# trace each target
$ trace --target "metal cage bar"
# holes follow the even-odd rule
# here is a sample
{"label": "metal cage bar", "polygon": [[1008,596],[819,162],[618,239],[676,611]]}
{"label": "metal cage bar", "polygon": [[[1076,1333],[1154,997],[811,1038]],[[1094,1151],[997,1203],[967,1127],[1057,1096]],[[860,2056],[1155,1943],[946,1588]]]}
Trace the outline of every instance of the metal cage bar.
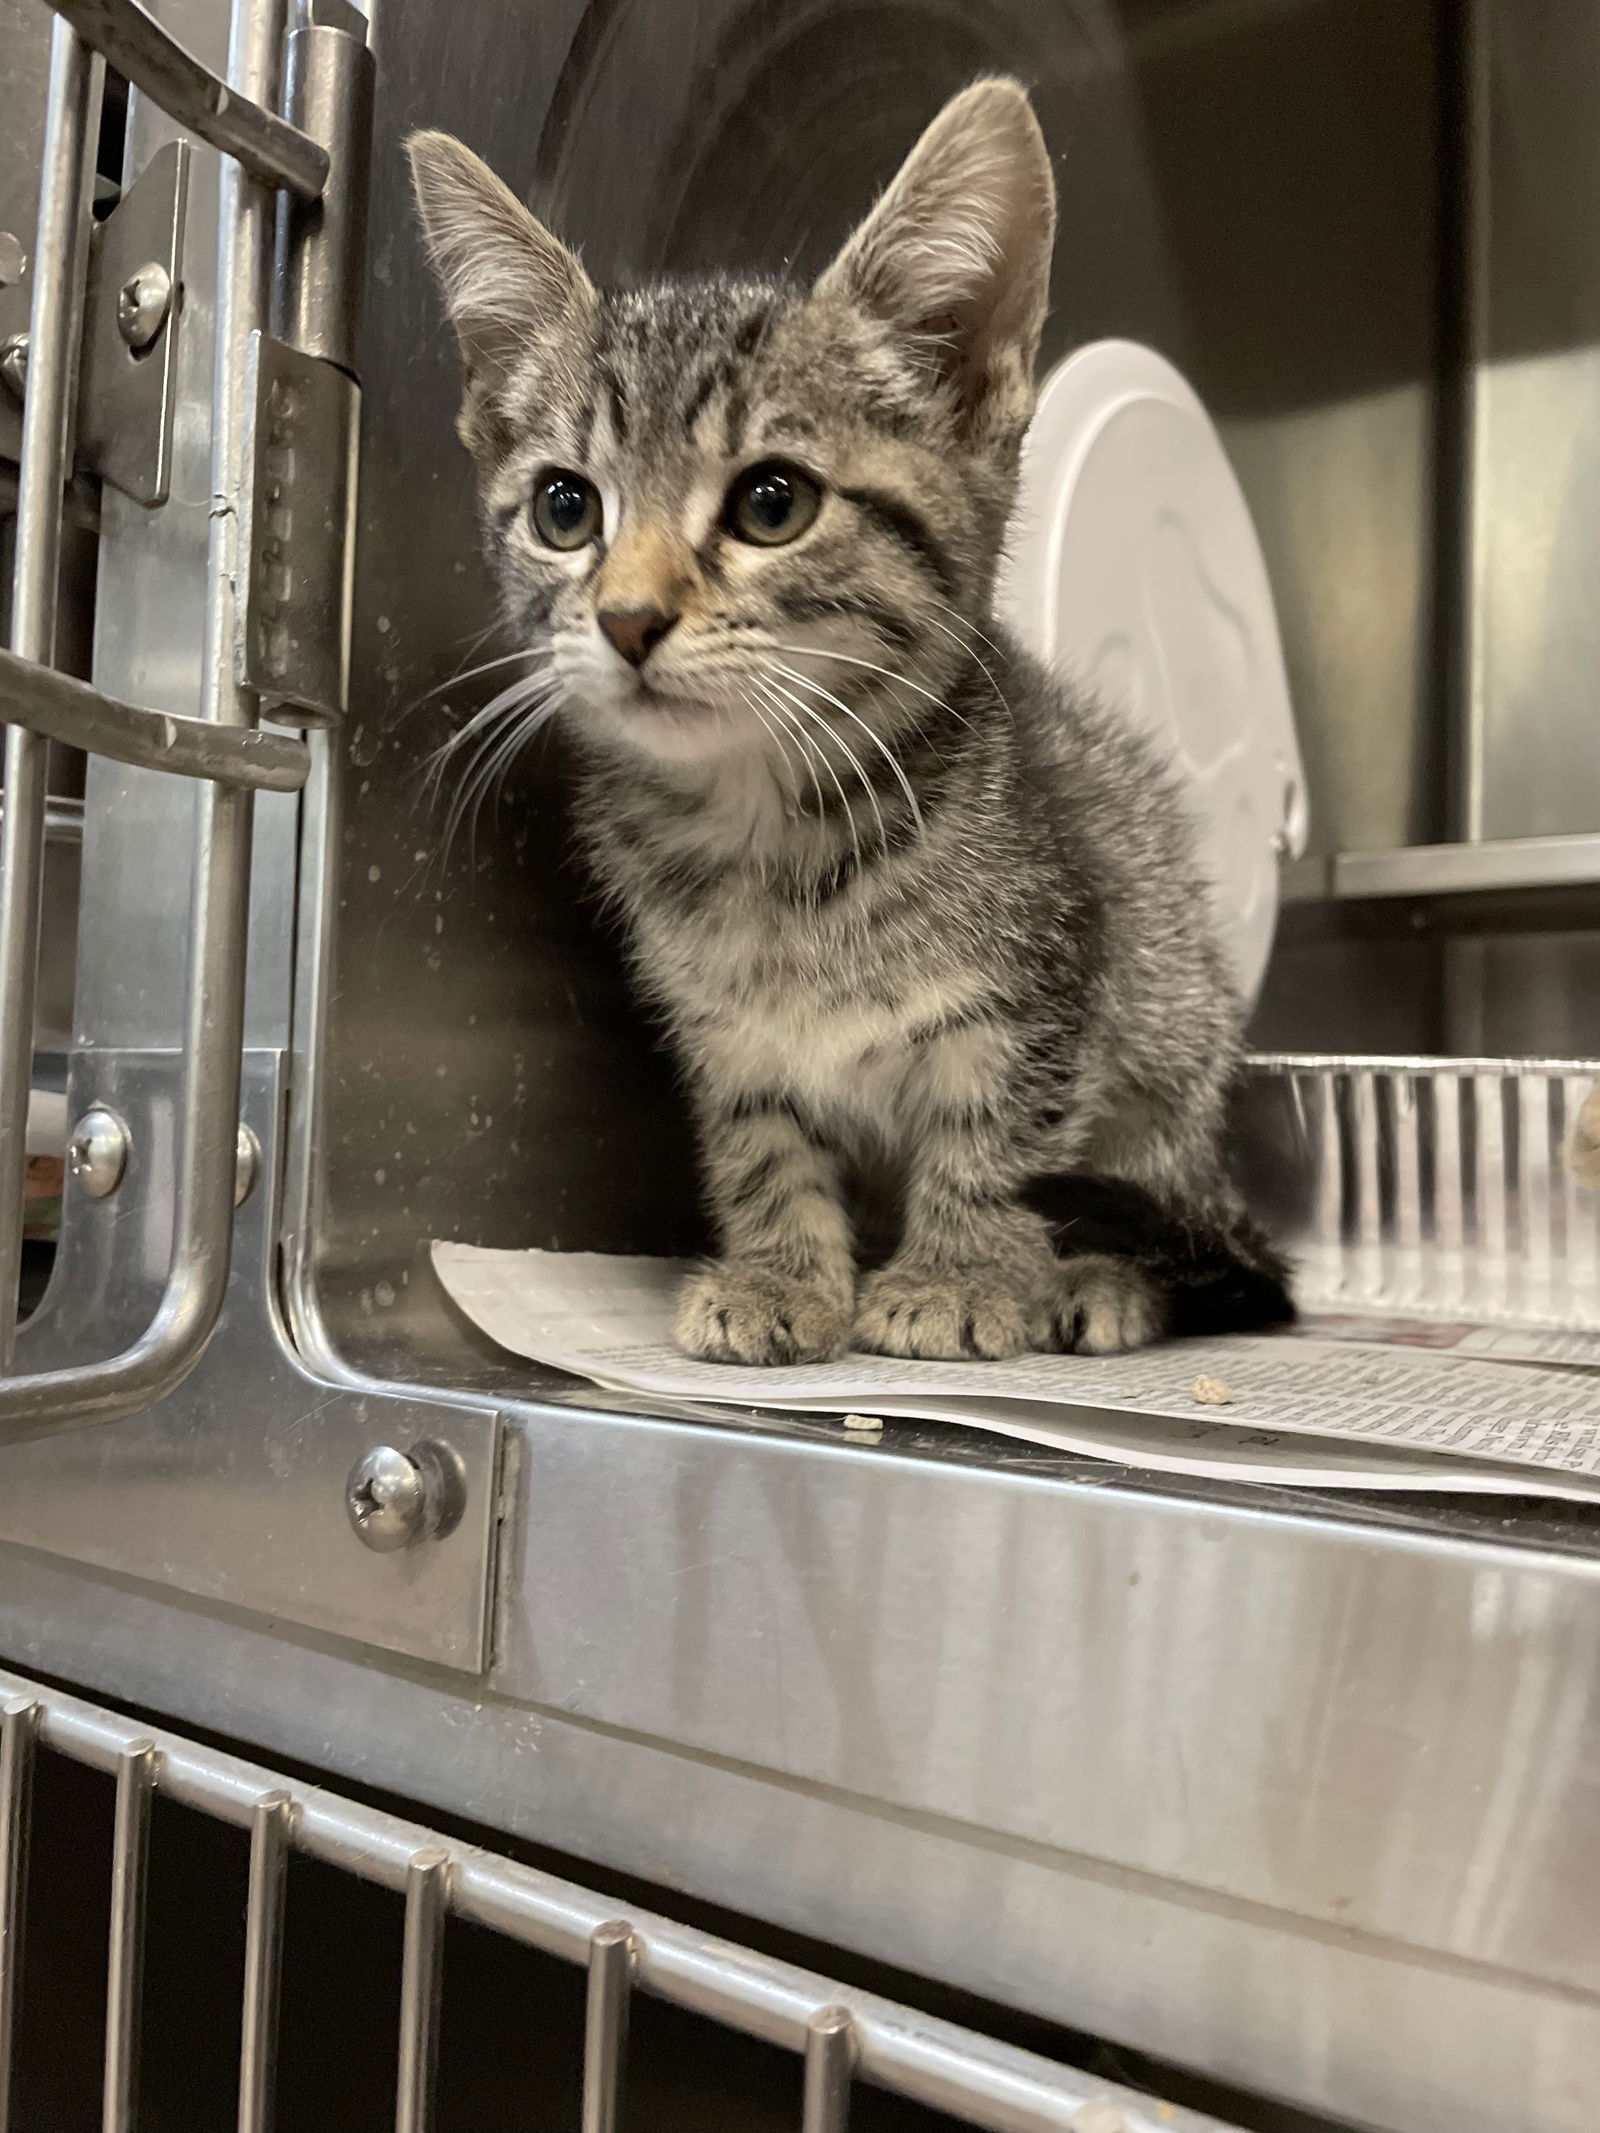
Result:
{"label": "metal cage bar", "polygon": [[[219,1750],[158,1730],[8,1673],[0,1673],[0,1696],[38,1706],[29,1726],[51,1750],[118,1777],[119,1915],[137,1924],[142,1878],[134,1866],[133,1836],[153,1792],[252,1833],[251,1930],[265,1963],[276,1970],[277,1932],[263,1924],[257,1897],[270,1878],[266,1850],[258,1883],[255,1846],[292,1848],[406,1897],[404,1992],[414,2068],[424,2066],[437,2026],[433,2011],[444,1920],[449,1913],[588,1969],[583,2133],[611,2133],[620,2100],[630,1993],[638,1989],[804,2057],[806,2133],[843,2133],[850,2080],[856,2077],[995,2133],[1057,2133],[1071,2125],[1115,2127],[1117,2133],[1238,2133],[1213,2118],[1093,2079],[1073,2069],[643,1911],[619,1921],[610,1902],[583,1887],[427,1830],[381,1810],[273,1774]],[[403,2119],[396,2121],[424,2133],[426,2116]],[[264,1817],[275,1834],[261,1838]]]}
{"label": "metal cage bar", "polygon": [[848,2007],[832,2006],[819,2010],[809,2021],[805,2048],[802,2133],[847,2133],[855,2053],[853,2020]]}
{"label": "metal cage bar", "polygon": [[589,1937],[581,2125],[582,2133],[617,2133],[620,2119],[635,1952],[633,1927],[625,1920],[611,1920],[597,1927]]}
{"label": "metal cage bar", "polygon": [[0,2133],[9,2133],[11,2084],[27,1856],[27,1824],[34,1744],[41,1711],[36,1701],[9,1704],[0,1718]]}
{"label": "metal cage bar", "polygon": [[[58,20],[53,32],[16,519],[11,648],[19,657],[47,666],[54,656],[62,506],[76,365],[77,282],[92,71],[92,54],[71,28]],[[9,725],[5,737],[5,807],[0,823],[0,1375],[12,1369],[22,1251],[26,1121],[31,1081],[46,828],[48,745],[38,734]]]}
{"label": "metal cage bar", "polygon": [[0,716],[17,728],[131,765],[254,790],[297,791],[306,781],[309,765],[305,744],[278,734],[148,710],[110,698],[83,682],[0,650]]}
{"label": "metal cage bar", "polygon": [[272,2076],[278,2014],[285,1882],[294,1810],[289,1794],[276,1790],[258,1797],[252,1811],[246,1922],[245,1968],[241,2028],[238,2133],[272,2133]]}
{"label": "metal cage bar", "polygon": [[135,0],[48,0],[48,4],[137,88],[200,139],[237,160],[262,184],[282,187],[310,202],[319,198],[328,180],[330,161],[327,151],[278,115],[217,78]]}
{"label": "metal cage bar", "polygon": [[414,1854],[407,1864],[402,1961],[396,2117],[396,2133],[428,2133],[432,2121],[437,2059],[439,2010],[442,1982],[443,1936],[448,1907],[451,1861],[447,1850],[432,1845]]}
{"label": "metal cage bar", "polygon": [[[222,1312],[231,1254],[253,806],[249,787],[219,784],[209,769],[200,787],[194,863],[183,1094],[172,1259],[152,1323],[132,1346],[104,1362],[8,1378],[9,1351],[0,1339],[0,1444],[138,1413],[181,1382],[199,1358]],[[218,750],[244,760],[258,706],[235,672],[241,573],[240,498],[246,484],[251,339],[265,328],[276,195],[232,159],[221,166],[212,443],[212,495],[235,508],[212,510],[201,706],[207,724],[236,731]],[[41,772],[37,805],[7,805],[3,827],[6,859],[0,915],[0,1012],[6,1049],[0,1064],[5,1106],[23,1117],[30,1077],[33,963],[20,952],[36,935],[43,801]],[[231,90],[264,106],[276,93],[285,44],[286,0],[236,0],[229,63]],[[23,1135],[0,1114],[0,1234],[19,1255],[23,1174],[8,1178],[5,1166],[20,1164]],[[23,483],[27,498],[49,486],[52,515],[59,502],[61,461],[47,437],[29,453],[25,436]],[[36,311],[42,314],[46,266],[70,279],[70,249],[52,222],[50,253],[41,241]],[[0,1329],[14,1327],[17,1266],[0,1247]],[[127,7],[96,0],[88,10],[97,36],[126,17]],[[65,136],[76,75],[62,57],[58,132]],[[58,50],[86,65],[86,49],[65,24],[57,24]],[[8,752],[43,747],[25,728],[8,729]],[[50,165],[51,197],[64,193],[65,147]]]}
{"label": "metal cage bar", "polygon": [[132,2133],[135,2122],[145,1883],[150,1809],[156,1783],[159,1751],[149,1739],[137,1739],[121,1747],[117,1758],[108,1961],[106,2031],[103,2082],[102,2133]]}

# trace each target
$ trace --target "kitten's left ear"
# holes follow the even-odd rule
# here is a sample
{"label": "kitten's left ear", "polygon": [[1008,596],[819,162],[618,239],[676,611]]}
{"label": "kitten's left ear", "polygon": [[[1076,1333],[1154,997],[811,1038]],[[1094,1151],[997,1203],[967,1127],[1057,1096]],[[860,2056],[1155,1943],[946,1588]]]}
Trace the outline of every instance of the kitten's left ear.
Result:
{"label": "kitten's left ear", "polygon": [[979,442],[1019,434],[1032,409],[1033,367],[1046,308],[1055,218],[1055,191],[1048,151],[1025,90],[1012,79],[981,80],[949,102],[921,137],[882,198],[817,284],[818,295],[845,297],[875,313],[913,341],[953,395],[960,420]]}

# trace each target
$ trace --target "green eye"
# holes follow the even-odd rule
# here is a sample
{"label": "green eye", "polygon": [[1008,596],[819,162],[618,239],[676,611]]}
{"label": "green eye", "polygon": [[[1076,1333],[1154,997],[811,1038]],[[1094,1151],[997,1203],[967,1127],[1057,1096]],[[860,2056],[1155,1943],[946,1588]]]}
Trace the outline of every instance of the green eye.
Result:
{"label": "green eye", "polygon": [[739,477],[728,493],[723,520],[728,531],[741,540],[758,545],[778,545],[795,540],[811,526],[819,511],[822,491],[817,483],[800,469],[783,461],[771,461],[755,466]]}
{"label": "green eye", "polygon": [[602,524],[602,503],[597,489],[583,476],[562,470],[551,470],[542,476],[534,489],[531,512],[534,530],[545,545],[558,550],[573,552],[597,538]]}

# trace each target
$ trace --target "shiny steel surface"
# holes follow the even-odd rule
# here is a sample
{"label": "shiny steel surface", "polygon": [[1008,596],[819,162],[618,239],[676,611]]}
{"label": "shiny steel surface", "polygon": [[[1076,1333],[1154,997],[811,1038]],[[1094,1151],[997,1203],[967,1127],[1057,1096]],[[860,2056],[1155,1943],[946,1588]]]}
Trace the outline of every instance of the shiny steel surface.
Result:
{"label": "shiny steel surface", "polygon": [[[524,1423],[524,1466],[554,1498],[506,1576],[507,1608],[553,1655],[539,1693],[498,1670],[484,1695],[162,1599],[148,1584],[105,1583],[27,1549],[0,1551],[0,1650],[333,1771],[707,1898],[1384,2133],[1591,2133],[1600,2018],[1594,1944],[1600,1595],[1582,1535],[1510,1513],[1431,1535],[1377,1507],[1361,1519],[1308,1504],[1211,1503],[1112,1481],[1086,1485],[982,1445],[981,1463],[799,1443],[782,1451],[736,1432],[569,1412]],[[567,1651],[590,1687],[598,1642],[631,1661],[616,1700],[669,1726],[603,1724],[568,1704]],[[625,1576],[603,1625],[568,1573],[597,1500]],[[589,1930],[617,1914],[610,1898],[586,1907],[555,1948],[579,1960]],[[794,2044],[814,2007],[855,1996],[823,1987],[782,2033]],[[417,1832],[388,1854],[387,1885],[398,1888]]]}
{"label": "shiny steel surface", "polygon": [[[604,1899],[570,1882],[451,1840],[374,1808],[304,1784],[285,1781],[219,1750],[164,1733],[149,1741],[126,1719],[71,1697],[0,1674],[0,1694],[38,1693],[43,1742],[61,1754],[122,1776],[136,1761],[164,1796],[234,1825],[250,1825],[263,1800],[287,1796],[295,1806],[288,1833],[293,1849],[408,1896],[407,1976],[426,1986],[445,1910],[594,1971],[596,1957],[613,1981],[631,1965],[653,1994],[791,2051],[804,2052],[810,2018],[820,2008],[848,2006],[859,2039],[861,2071],[876,2084],[997,2133],[1053,2133],[1067,2127],[1114,2126],[1124,2133],[1229,2133],[1217,2120],[1091,2078],[993,2040],[642,1911],[614,1921]],[[406,2133],[422,2133],[422,2121],[396,2116]],[[614,2017],[607,2016],[606,2036],[621,2041]]]}
{"label": "shiny steel surface", "polygon": [[119,762],[213,782],[247,791],[292,792],[305,783],[308,766],[303,746],[288,736],[154,711],[118,701],[71,677],[38,666],[12,653],[0,651],[0,709],[16,730],[60,740]]}
{"label": "shiny steel surface", "polygon": [[[54,659],[61,523],[81,305],[79,278],[85,235],[85,159],[95,76],[89,53],[69,28],[57,25],[53,41],[30,321],[29,381],[24,410],[11,608],[10,651],[20,659],[47,666]],[[22,727],[6,726],[3,780],[7,799],[0,825],[0,1376],[13,1361],[21,1251],[26,1118],[32,1071],[44,860],[49,751],[42,740]]]}
{"label": "shiny steel surface", "polygon": [[1600,611],[1593,596],[1600,529],[1600,266],[1588,204],[1600,186],[1600,128],[1595,123],[1594,86],[1600,70],[1600,14],[1559,0],[1473,0],[1469,20],[1472,398],[1471,558],[1475,587],[1468,646],[1468,836],[1492,840],[1600,830],[1600,752],[1595,747],[1594,675],[1600,663]]}
{"label": "shiny steel surface", "polygon": [[1341,852],[1299,862],[1286,869],[1282,893],[1285,901],[1451,896],[1487,892],[1592,886],[1600,889],[1600,835],[1574,834],[1543,837],[1508,837],[1476,843],[1411,845],[1382,850]]}
{"label": "shiny steel surface", "polygon": [[199,138],[238,161],[260,183],[284,187],[307,200],[318,198],[327,179],[327,153],[266,106],[270,85],[216,77],[166,31],[160,22],[135,0],[47,0],[56,13],[72,24],[87,44],[104,55],[126,80],[136,85]]}
{"label": "shiny steel surface", "polygon": [[[107,1427],[0,1449],[0,1535],[132,1578],[153,1579],[212,1602],[473,1673],[485,1664],[490,1628],[490,1562],[497,1522],[497,1422],[490,1406],[312,1370],[288,1345],[272,1288],[272,1264],[283,1217],[274,1169],[240,1210],[226,1324],[184,1386],[150,1411]],[[182,1062],[174,1053],[139,1059],[80,1052],[69,1093],[74,1115],[93,1098],[113,1108],[131,1127],[128,1175],[109,1201],[84,1201],[68,1186],[61,1250],[49,1293],[22,1333],[21,1360],[33,1369],[114,1354],[148,1323],[168,1266],[173,1228],[172,1156],[181,1131]],[[352,1466],[383,1432],[437,1461],[428,1500],[446,1514],[421,1544],[386,1556],[364,1548],[349,1528],[344,1491]],[[279,1058],[251,1058],[245,1120],[267,1146],[285,1099]]]}
{"label": "shiny steel surface", "polygon": [[1279,1057],[1255,1060],[1249,1110],[1264,1201],[1257,1210],[1276,1227],[1296,1263],[1296,1293],[1306,1307],[1572,1329],[1600,1329],[1600,1194],[1574,1177],[1565,1155],[1582,1103],[1600,1079],[1600,1062]]}

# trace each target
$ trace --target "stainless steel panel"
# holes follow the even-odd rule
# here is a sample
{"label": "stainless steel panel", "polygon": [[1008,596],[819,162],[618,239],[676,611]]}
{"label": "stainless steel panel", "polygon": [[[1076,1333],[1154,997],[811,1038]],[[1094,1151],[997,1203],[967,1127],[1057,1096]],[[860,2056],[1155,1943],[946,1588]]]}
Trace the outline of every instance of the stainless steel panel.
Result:
{"label": "stainless steel panel", "polygon": [[1466,938],[1448,943],[1445,968],[1445,1049],[1465,1055],[1510,1056],[1600,1057],[1600,931],[1547,935],[1509,934],[1487,939]]}
{"label": "stainless steel panel", "polygon": [[[1252,511],[1271,574],[1309,792],[1312,849],[1319,853],[1431,842],[1447,830],[1436,745],[1438,709],[1431,667],[1436,412],[1434,384],[1426,377],[1341,402],[1224,424],[1222,435]],[[1425,342],[1416,350],[1419,366],[1429,360]],[[1426,254],[1419,249],[1415,265],[1426,272]]]}
{"label": "stainless steel panel", "polygon": [[1600,605],[1594,598],[1600,526],[1600,267],[1591,203],[1600,191],[1600,140],[1594,88],[1600,76],[1600,13],[1580,0],[1475,0],[1470,12],[1473,41],[1474,378],[1473,567],[1477,584],[1470,645],[1469,836],[1488,838],[1535,836],[1600,829],[1600,748],[1596,744],[1595,675],[1600,668]]}
{"label": "stainless steel panel", "polygon": [[[581,1510],[605,1626],[560,1594],[583,1536],[544,1512],[505,1585],[522,1660],[481,1696],[349,1658],[320,1640],[292,1640],[19,1550],[0,1549],[0,1648],[27,1665],[653,1880],[1386,2133],[1592,2133],[1600,2033],[1594,1962],[1600,1600],[1589,1564],[1518,1541],[1516,1521],[1451,1545],[1246,1506],[1183,1507],[1119,1485],[1072,1486],[1018,1457],[974,1494],[920,1460],[830,1448],[803,1487],[760,1471],[759,1446],[707,1431],[566,1414],[525,1422],[527,1487]],[[525,1666],[558,1702],[525,1701]],[[575,1444],[612,1432],[590,1451],[590,1496]],[[621,1725],[585,1715],[597,1703],[628,1714]]]}
{"label": "stainless steel panel", "polygon": [[[313,1374],[288,1348],[272,1286],[280,1214],[274,1165],[239,1211],[224,1323],[190,1378],[150,1412],[61,1437],[0,1449],[0,1536],[258,1614],[460,1669],[481,1668],[488,1650],[491,1564],[498,1522],[496,1417],[484,1403],[410,1398],[399,1388]],[[79,1052],[73,1060],[69,1116],[99,1101],[128,1123],[131,1151],[122,1184],[100,1201],[69,1189],[61,1249],[47,1298],[19,1336],[19,1364],[32,1372],[113,1356],[148,1324],[170,1260],[182,1066],[176,1055],[134,1056]],[[375,1443],[447,1442],[463,1465],[465,1513],[451,1532],[390,1555],[373,1554],[348,1524],[345,1483],[354,1464]],[[277,1055],[250,1058],[245,1117],[262,1148],[272,1150],[284,1098]]]}

